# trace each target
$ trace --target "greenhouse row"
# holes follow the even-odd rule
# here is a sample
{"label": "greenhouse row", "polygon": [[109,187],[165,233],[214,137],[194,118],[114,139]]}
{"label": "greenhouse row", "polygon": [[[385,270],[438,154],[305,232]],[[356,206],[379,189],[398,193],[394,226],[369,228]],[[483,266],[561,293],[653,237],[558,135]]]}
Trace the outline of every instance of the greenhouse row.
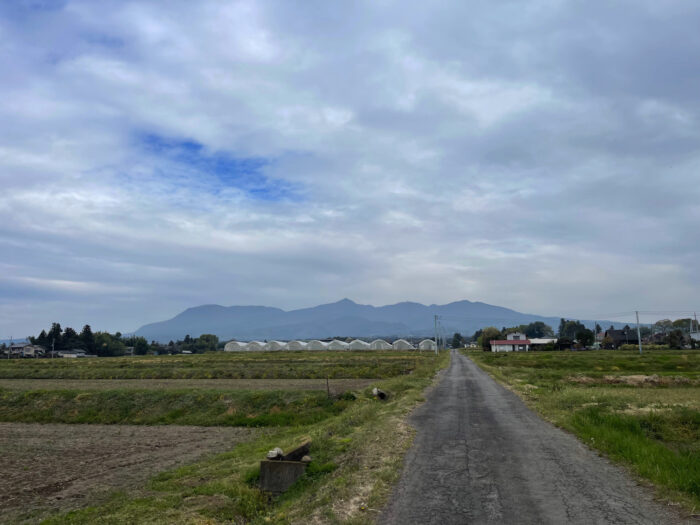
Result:
{"label": "greenhouse row", "polygon": [[314,350],[318,351],[331,350],[436,350],[436,343],[428,338],[420,342],[417,347],[404,339],[399,339],[391,343],[381,339],[377,339],[371,342],[356,339],[350,342],[337,340],[327,341],[316,340],[306,341],[291,341],[287,342],[277,341],[262,342],[258,341],[245,342],[233,341],[226,343],[224,350],[229,352],[244,351],[281,351]]}

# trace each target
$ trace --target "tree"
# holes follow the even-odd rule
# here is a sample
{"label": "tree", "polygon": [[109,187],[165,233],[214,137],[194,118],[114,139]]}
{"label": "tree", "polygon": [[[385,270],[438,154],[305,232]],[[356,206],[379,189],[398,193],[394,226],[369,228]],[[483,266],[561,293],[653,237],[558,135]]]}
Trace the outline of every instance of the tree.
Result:
{"label": "tree", "polygon": [[553,337],[554,335],[553,329],[548,325],[541,321],[536,321],[538,322],[533,322],[527,325],[521,325],[521,331],[525,333],[528,338],[540,338]]}
{"label": "tree", "polygon": [[461,334],[459,333],[454,333],[451,344],[452,349],[453,348],[459,348],[463,346],[463,338]]}
{"label": "tree", "polygon": [[591,346],[595,342],[595,337],[593,331],[584,328],[584,329],[578,331],[576,335],[576,339],[579,343],[585,347]]}
{"label": "tree", "polygon": [[653,331],[657,332],[660,332],[665,335],[669,332],[673,325],[673,323],[668,319],[664,319],[662,320],[658,321],[654,324],[655,330]]}
{"label": "tree", "polygon": [[126,351],[126,348],[122,341],[108,333],[104,332],[99,332],[95,334],[96,355],[101,356],[115,356],[124,355]]}
{"label": "tree", "polygon": [[490,341],[501,338],[501,332],[498,328],[494,327],[488,327],[483,330],[481,335],[479,336],[478,341],[479,346],[485,351],[491,351]]}
{"label": "tree", "polygon": [[47,335],[48,345],[54,345],[55,350],[63,349],[62,340],[62,329],[60,323],[52,323],[52,327]]}
{"label": "tree", "polygon": [[684,335],[681,329],[673,329],[668,335],[668,342],[669,348],[674,349],[682,349],[684,344]]}
{"label": "tree", "polygon": [[602,330],[601,326],[597,323],[595,325],[595,333],[596,335],[602,332]]}
{"label": "tree", "polygon": [[63,333],[62,340],[63,338],[62,345],[65,349],[73,349],[78,348],[82,349],[83,347],[82,341],[77,333],[74,329],[70,327],[66,327]]}
{"label": "tree", "polygon": [[93,333],[89,324],[85,324],[79,336],[84,348],[88,353],[93,354],[95,353],[95,338]]}
{"label": "tree", "polygon": [[134,350],[135,355],[146,355],[149,349],[149,345],[147,341],[144,337],[136,337],[133,344]]}
{"label": "tree", "polygon": [[219,341],[217,336],[213,334],[203,334],[195,340],[194,345],[194,351],[197,353],[202,353],[210,351],[216,351],[217,347]]}

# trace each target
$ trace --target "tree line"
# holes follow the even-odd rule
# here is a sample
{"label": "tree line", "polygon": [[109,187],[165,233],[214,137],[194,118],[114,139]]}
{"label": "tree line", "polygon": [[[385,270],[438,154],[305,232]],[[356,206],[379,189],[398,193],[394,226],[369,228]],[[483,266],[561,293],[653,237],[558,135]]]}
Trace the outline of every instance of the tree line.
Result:
{"label": "tree line", "polygon": [[195,338],[187,334],[183,340],[171,341],[166,345],[162,345],[155,341],[148,342],[143,336],[123,336],[119,331],[113,334],[105,331],[93,332],[90,325],[86,324],[79,333],[71,327],[62,328],[60,323],[53,323],[48,331],[44,330],[37,336],[28,338],[32,344],[41,346],[47,350],[56,352],[78,350],[102,357],[126,355],[132,353],[136,355],[141,355],[161,353],[201,353],[218,350],[220,345],[218,337],[212,334],[203,334]]}

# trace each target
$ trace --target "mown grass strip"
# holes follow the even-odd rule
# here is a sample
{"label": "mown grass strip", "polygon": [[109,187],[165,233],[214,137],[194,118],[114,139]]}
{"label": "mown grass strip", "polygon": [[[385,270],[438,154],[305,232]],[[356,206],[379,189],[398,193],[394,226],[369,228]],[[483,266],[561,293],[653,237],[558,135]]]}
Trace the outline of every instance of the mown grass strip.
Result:
{"label": "mown grass strip", "polygon": [[29,391],[0,390],[0,421],[9,422],[160,425],[241,426],[247,427],[308,425],[338,414],[347,408],[352,401],[345,399],[329,399],[324,392],[304,391],[253,391],[151,390],[76,391],[72,390]]}
{"label": "mown grass strip", "polygon": [[[46,524],[90,524],[98,521],[104,524],[139,523],[161,524],[172,523],[217,523],[288,524],[331,523],[364,524],[373,522],[399,473],[404,453],[411,441],[411,434],[404,424],[405,415],[422,399],[422,392],[432,381],[436,371],[448,364],[449,352],[443,352],[440,356],[424,359],[411,376],[402,376],[377,383],[391,395],[387,401],[378,401],[372,397],[368,388],[342,412],[319,422],[304,426],[270,429],[255,441],[239,445],[230,452],[155,476],[144,491],[116,494],[105,504],[59,515],[46,520]],[[312,440],[311,456],[314,460],[304,476],[283,496],[270,500],[261,493],[255,484],[260,461],[268,450],[276,446],[287,450],[308,439]]]}
{"label": "mown grass strip", "polygon": [[412,373],[427,358],[428,353],[391,351],[337,352],[274,352],[228,353],[220,352],[197,355],[173,355],[78,359],[24,359],[0,360],[0,378],[5,379],[303,379],[319,379],[388,378]]}

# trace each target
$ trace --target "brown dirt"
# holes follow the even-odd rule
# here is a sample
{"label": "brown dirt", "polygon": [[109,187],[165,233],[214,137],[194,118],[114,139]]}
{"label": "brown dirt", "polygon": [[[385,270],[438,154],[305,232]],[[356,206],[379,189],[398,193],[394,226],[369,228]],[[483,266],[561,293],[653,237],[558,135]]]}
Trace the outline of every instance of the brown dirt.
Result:
{"label": "brown dirt", "polygon": [[235,444],[251,439],[258,431],[250,429],[214,427],[102,425],[79,425],[0,423],[0,523],[37,522],[49,512],[66,510],[96,503],[114,489],[127,490],[141,486],[150,476],[167,469],[194,461],[206,454],[231,450]]}
{"label": "brown dirt", "polygon": [[639,375],[607,375],[603,377],[573,376],[566,379],[570,382],[581,384],[621,384],[633,386],[656,386],[693,385],[699,382],[680,376]]}
{"label": "brown dirt", "polygon": [[[218,390],[326,390],[326,379],[320,379],[107,379],[99,380],[51,379],[0,379],[0,388],[20,390],[57,390],[61,389],[76,390],[144,389],[188,389],[192,388]],[[350,390],[360,390],[377,382],[377,379],[330,379],[328,384],[332,393],[340,393]]]}

